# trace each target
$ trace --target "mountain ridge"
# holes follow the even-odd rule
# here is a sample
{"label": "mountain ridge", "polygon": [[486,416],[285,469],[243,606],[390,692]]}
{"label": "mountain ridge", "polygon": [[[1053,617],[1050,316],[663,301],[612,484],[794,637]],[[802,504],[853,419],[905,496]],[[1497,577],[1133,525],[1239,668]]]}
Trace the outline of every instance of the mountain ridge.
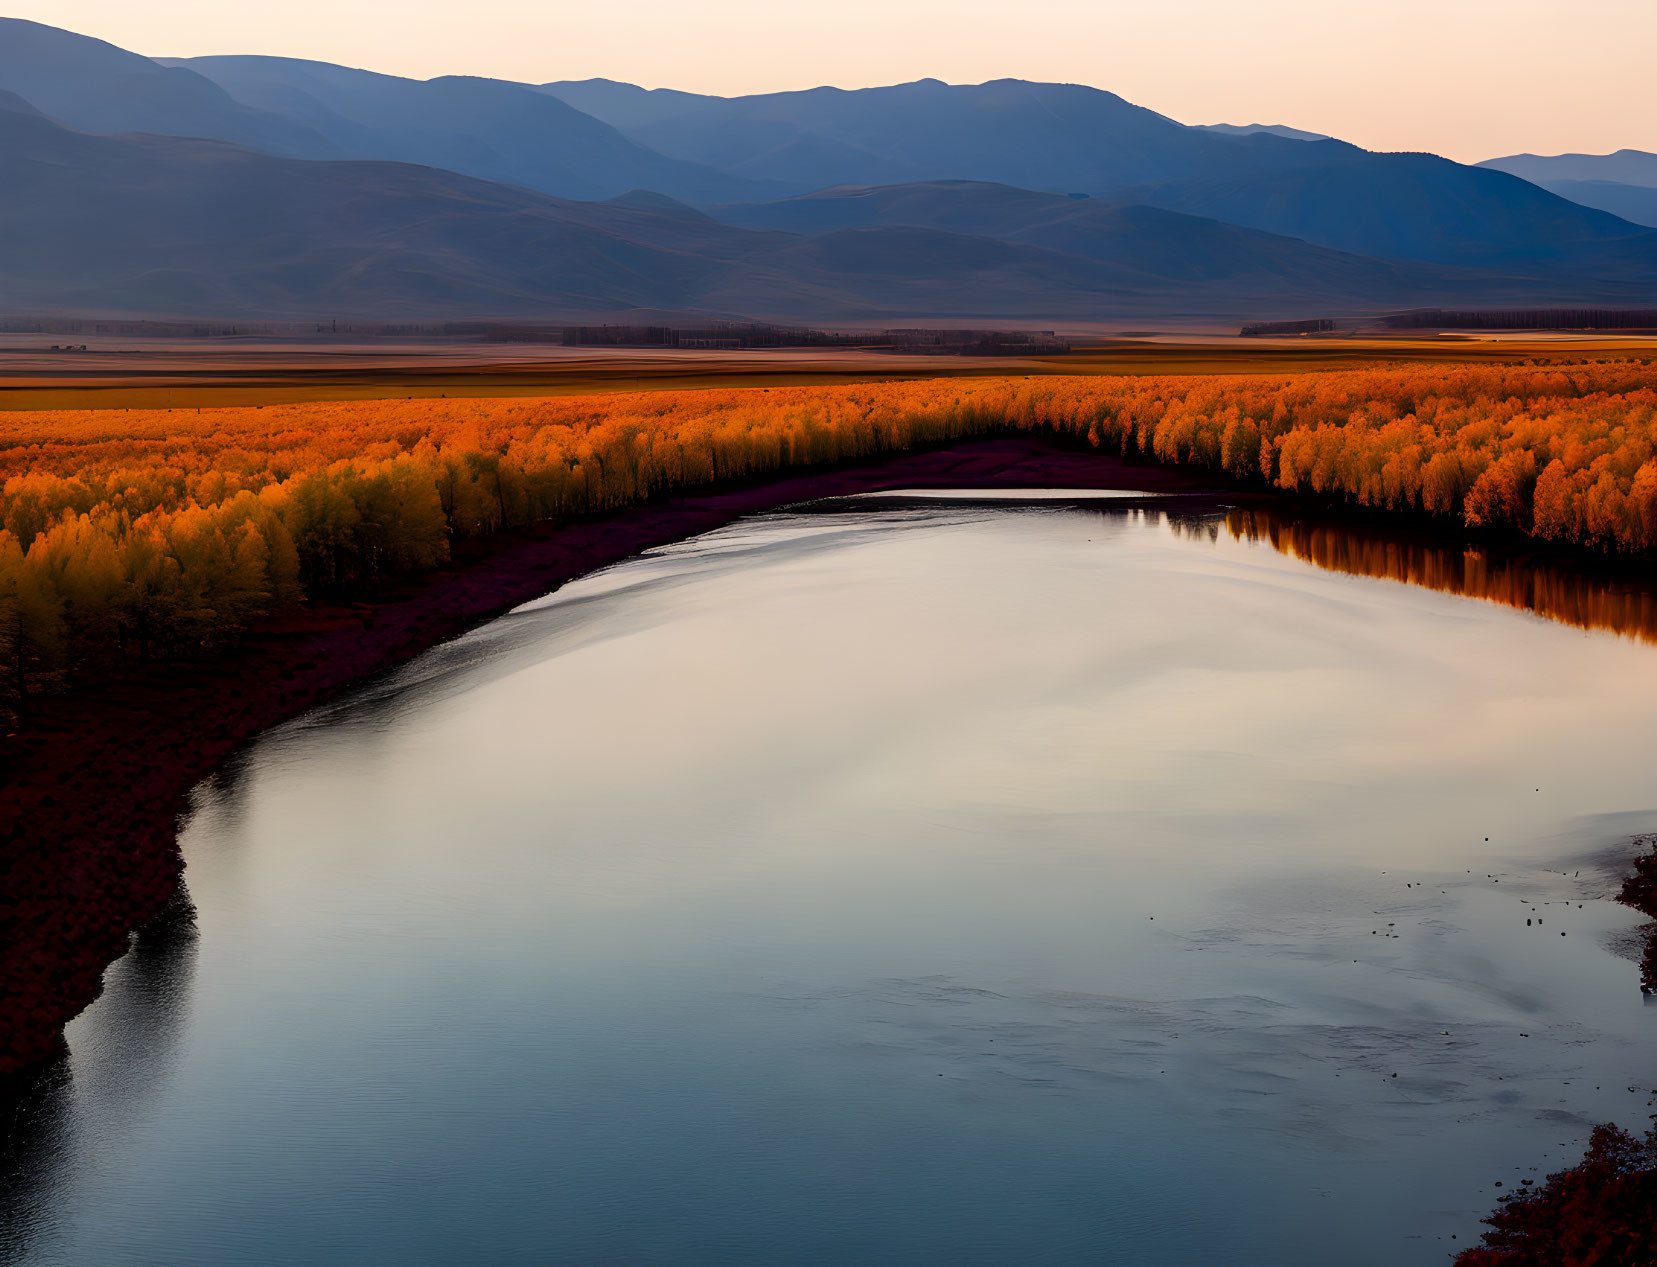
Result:
{"label": "mountain ridge", "polygon": [[1290,139],[1312,141],[1336,139],[1328,135],[1304,130],[1281,124],[1254,124],[1238,125],[1219,123],[1211,124],[1188,125],[1206,130],[1232,135],[1246,135],[1263,132]]}
{"label": "mountain ridge", "polygon": [[[1334,269],[1327,252],[1152,208],[1119,209],[1085,230],[1101,236],[1091,243],[1033,231],[1015,242],[955,228],[905,224],[843,225],[809,235],[725,224],[655,193],[579,203],[411,164],[280,158],[221,141],[73,132],[41,114],[0,110],[0,159],[11,178],[0,194],[0,308],[195,316],[603,319],[642,310],[728,318],[855,323],[909,319],[1084,318],[1135,313],[1273,315],[1318,305],[1434,303],[1477,293],[1506,302],[1521,294],[1555,298],[1558,286],[1434,268],[1412,269],[1354,258]],[[1228,242],[1239,235],[1253,243],[1250,251],[1221,250],[1222,267],[1192,270],[1202,241]],[[1042,212],[1073,201],[1003,189],[994,194]],[[1620,300],[1623,289],[1600,287],[1597,297]]]}
{"label": "mountain ridge", "polygon": [[1188,126],[1097,88],[1002,79],[961,86],[929,78],[867,90],[828,87],[727,99],[598,80],[532,85],[460,75],[416,80],[318,62],[255,56],[154,60],[41,24],[0,18],[0,54],[0,304],[239,314],[270,310],[585,316],[645,309],[812,321],[1169,312],[1274,316],[1291,304],[1358,309],[1411,304],[1626,302],[1657,282],[1657,233],[1585,203],[1628,197],[1599,187],[1569,200],[1509,172],[1422,155],[1380,154],[1280,125]]}
{"label": "mountain ridge", "polygon": [[334,157],[412,162],[570,198],[603,198],[644,186],[692,200],[762,194],[772,187],[663,156],[633,142],[610,125],[522,84],[471,76],[445,76],[420,81],[321,62],[258,56],[218,56],[161,61],[163,65],[189,68],[250,106],[291,115],[326,138]]}
{"label": "mountain ridge", "polygon": [[[1233,136],[1187,126],[1099,88],[1003,79],[965,86],[924,79],[901,84],[851,90],[828,87],[726,98],[596,80],[553,82],[539,87],[662,153],[736,172],[817,188],[841,184],[904,183],[943,179],[983,180],[1040,190],[1101,194],[1125,185],[1213,172],[1292,168],[1316,160],[1303,142],[1267,134]],[[837,160],[808,175],[785,161],[810,144]]]}
{"label": "mountain ridge", "polygon": [[1657,189],[1657,153],[1627,147],[1604,155],[1573,153],[1545,156],[1526,153],[1485,160],[1476,166],[1505,172],[1544,186],[1551,181],[1602,181]]}
{"label": "mountain ridge", "polygon": [[73,127],[96,132],[150,132],[233,141],[281,155],[329,157],[327,142],[319,135],[284,117],[250,109],[206,78],[184,68],[167,67],[101,40],[23,19],[0,17],[0,87],[15,93],[46,114]]}
{"label": "mountain ridge", "polygon": [[1512,174],[1580,205],[1595,208],[1647,227],[1657,227],[1657,153],[1626,148],[1603,155],[1574,153],[1549,156],[1521,154],[1483,161],[1479,166]]}
{"label": "mountain ridge", "polygon": [[955,179],[1145,203],[1377,258],[1456,264],[1472,252],[1500,265],[1562,258],[1555,244],[1591,243],[1638,234],[1642,225],[1614,223],[1608,212],[1563,198],[1493,168],[1464,166],[1438,156],[1370,152],[1338,140],[1279,126],[1185,125],[1094,87],[1001,80],[953,86],[932,79],[859,91],[825,88],[733,98],[711,97],[599,79],[541,86],[657,150],[720,168],[816,188],[913,184]]}

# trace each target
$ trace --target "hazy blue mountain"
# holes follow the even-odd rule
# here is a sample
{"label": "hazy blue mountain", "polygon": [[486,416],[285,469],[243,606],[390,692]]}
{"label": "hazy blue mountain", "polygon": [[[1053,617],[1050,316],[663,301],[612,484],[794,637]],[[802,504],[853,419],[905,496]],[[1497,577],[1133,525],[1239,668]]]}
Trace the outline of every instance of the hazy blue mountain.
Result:
{"label": "hazy blue mountain", "polygon": [[[663,312],[862,324],[941,317],[1038,320],[1192,314],[1244,317],[1459,301],[1562,298],[1559,285],[1437,268],[1384,265],[1145,208],[1078,208],[1075,222],[1060,214],[1072,200],[999,189],[875,192],[890,204],[976,200],[977,208],[933,215],[935,222],[967,223],[991,215],[1026,241],[898,223],[851,225],[809,235],[734,227],[652,192],[583,204],[412,164],[283,159],[221,142],[146,135],[106,136],[70,131],[9,97],[0,114],[0,309],[214,316],[430,318],[486,317],[595,318]],[[1572,297],[1619,301],[1627,285],[1606,283],[1571,288]]]}
{"label": "hazy blue mountain", "polygon": [[1587,181],[1562,180],[1548,182],[1542,187],[1581,205],[1605,211],[1637,225],[1657,227],[1657,188],[1606,181]]}
{"label": "hazy blue mountain", "polygon": [[1060,251],[1077,257],[1137,270],[1159,283],[1252,285],[1267,293],[1293,287],[1301,293],[1397,294],[1421,283],[1422,274],[1394,264],[1315,246],[1306,242],[1153,207],[1029,191],[1002,185],[972,182],[939,182],[881,187],[847,186],[781,201],[711,208],[711,214],[731,225],[809,234],[856,228],[927,228],[993,238]]}
{"label": "hazy blue mountain", "polygon": [[255,109],[235,100],[217,84],[188,69],[165,66],[102,41],[25,20],[0,17],[0,88],[17,94],[47,114],[75,128],[98,132],[136,131],[232,140],[278,154],[326,156],[333,150],[321,135],[294,119]]}
{"label": "hazy blue mountain", "polygon": [[1545,187],[1561,181],[1594,181],[1657,188],[1657,153],[1625,148],[1606,155],[1570,154],[1542,156],[1527,153],[1486,160],[1478,166],[1504,171]]}
{"label": "hazy blue mountain", "polygon": [[[1650,232],[1604,212],[1578,205],[1508,173],[1461,165],[1429,154],[1378,154],[1349,148],[1314,167],[1239,178],[1207,178],[1134,187],[1119,191],[1117,197],[1281,234],[1368,256],[1500,268],[1580,269],[1609,250],[1621,250],[1640,277],[1652,276],[1657,266]],[[1322,150],[1328,143],[1295,143],[1309,150]]]}
{"label": "hazy blue mountain", "polygon": [[1280,124],[1251,124],[1243,125],[1221,124],[1210,124],[1206,125],[1188,125],[1201,129],[1229,135],[1240,136],[1267,133],[1289,139],[1308,141],[1316,141],[1334,139],[1326,135],[1295,128]]}
{"label": "hazy blue mountain", "polygon": [[628,83],[601,78],[579,81],[560,81],[536,86],[538,90],[557,97],[571,105],[628,133],[641,126],[671,118],[679,112],[696,112],[699,116],[721,108],[721,103],[737,100],[670,89],[647,89]]}
{"label": "hazy blue mountain", "polygon": [[14,113],[44,117],[40,111],[30,103],[15,93],[0,89],[0,111]]}
{"label": "hazy blue mountain", "polygon": [[603,198],[635,188],[649,188],[698,201],[762,195],[773,188],[658,154],[624,137],[617,129],[528,86],[467,76],[420,81],[317,62],[258,56],[225,56],[166,62],[201,74],[244,104],[292,119],[326,138],[336,156],[417,163],[572,198]]}
{"label": "hazy blue mountain", "polygon": [[1338,141],[1279,127],[1189,127],[1094,88],[1003,80],[976,86],[949,86],[934,80],[859,91],[825,89],[725,99],[593,80],[546,85],[546,90],[665,153],[806,188],[967,180],[1155,205],[1367,256],[1451,264],[1485,261],[1505,270],[1516,264],[1569,268],[1580,245],[1591,255],[1640,228],[1552,195],[1501,171],[1463,166],[1431,155],[1373,153]]}
{"label": "hazy blue mountain", "polygon": [[1547,156],[1523,154],[1488,160],[1479,166],[1509,172],[1574,202],[1613,214],[1639,225],[1657,226],[1657,154],[1633,149],[1623,149],[1606,155],[1570,154]]}
{"label": "hazy blue mountain", "polygon": [[[1276,127],[1189,127],[1093,88],[1006,80],[956,87],[933,80],[852,92],[829,88],[727,99],[599,81],[539,87],[459,76],[417,81],[319,63],[251,56],[159,62],[36,23],[0,22],[0,306],[234,315],[594,315],[649,310],[815,321],[1171,313],[1266,316],[1305,308],[1359,310],[1423,303],[1644,300],[1657,278],[1657,234],[1505,172],[1422,155],[1382,154]],[[1638,193],[1600,181],[1575,195],[1644,216]]]}
{"label": "hazy blue mountain", "polygon": [[713,219],[708,213],[676,199],[652,190],[635,189],[605,200],[607,205],[647,211],[693,221],[708,221]]}
{"label": "hazy blue mountain", "polygon": [[687,306],[735,263],[748,261],[770,236],[600,204],[581,204],[410,164],[282,159],[224,143],[155,136],[101,136],[69,131],[38,114],[0,110],[0,161],[8,177],[0,187],[0,306],[190,314],[299,316],[328,315],[591,313],[644,305]]}
{"label": "hazy blue mountain", "polygon": [[545,91],[616,126],[635,140],[665,154],[744,175],[790,183],[800,192],[840,184],[878,184],[956,179],[996,182],[1032,189],[1103,194],[1129,184],[1299,169],[1352,148],[1334,140],[1307,144],[1263,132],[1239,137],[1181,124],[1110,93],[1085,86],[1000,80],[978,85],[948,85],[934,80],[852,91],[830,88],[732,98],[713,97],[592,80],[544,85]]}
{"label": "hazy blue mountain", "polygon": [[699,201],[775,196],[786,188],[749,181],[655,154],[607,125],[530,86],[457,76],[422,82],[313,62],[257,57],[150,59],[89,37],[27,21],[0,18],[0,90],[11,91],[69,127],[100,133],[139,132],[234,141],[275,155],[314,158],[370,158],[419,163],[571,197],[601,198],[644,186]]}

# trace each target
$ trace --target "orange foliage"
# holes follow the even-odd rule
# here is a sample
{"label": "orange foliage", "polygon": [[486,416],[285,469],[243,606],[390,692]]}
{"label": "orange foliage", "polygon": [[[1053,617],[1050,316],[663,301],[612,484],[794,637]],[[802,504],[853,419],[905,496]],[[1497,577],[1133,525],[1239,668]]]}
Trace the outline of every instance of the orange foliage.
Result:
{"label": "orange foliage", "polygon": [[1578,365],[1405,367],[1263,375],[960,379],[829,387],[671,391],[581,397],[316,403],[200,410],[66,411],[0,414],[0,679],[19,692],[106,660],[183,652],[231,637],[256,615],[306,596],[347,596],[388,576],[440,564],[453,541],[550,518],[621,508],[678,489],[1013,429],[1049,432],[1128,454],[1377,508],[1416,511],[1605,551],[1657,550],[1657,392],[1650,366],[1621,361]]}

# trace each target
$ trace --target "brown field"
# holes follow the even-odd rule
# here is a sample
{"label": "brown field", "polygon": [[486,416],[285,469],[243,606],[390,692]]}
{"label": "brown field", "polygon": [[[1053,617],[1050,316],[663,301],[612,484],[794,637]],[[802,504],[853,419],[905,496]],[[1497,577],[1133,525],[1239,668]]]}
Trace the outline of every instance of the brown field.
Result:
{"label": "brown field", "polygon": [[[1080,340],[1072,354],[1028,358],[925,356],[872,351],[804,349],[713,351],[584,348],[483,342],[473,339],[349,339],[302,342],[261,339],[182,339],[129,336],[0,335],[0,411],[76,409],[166,409],[385,399],[523,397],[719,387],[833,385],[923,378],[1033,375],[1233,374],[1295,372],[1385,364],[1500,364],[1657,356],[1657,337],[1603,335],[1310,336],[1264,339],[1180,335]],[[72,342],[87,351],[51,351],[52,345]]]}

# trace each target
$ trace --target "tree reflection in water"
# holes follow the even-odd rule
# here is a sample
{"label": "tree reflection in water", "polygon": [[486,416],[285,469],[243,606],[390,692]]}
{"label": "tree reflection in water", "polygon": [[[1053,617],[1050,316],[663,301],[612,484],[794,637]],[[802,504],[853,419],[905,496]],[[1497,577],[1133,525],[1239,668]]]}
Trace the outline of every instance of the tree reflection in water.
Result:
{"label": "tree reflection in water", "polygon": [[1570,570],[1528,555],[1506,555],[1492,547],[1461,543],[1439,544],[1427,538],[1383,533],[1372,527],[1315,518],[1291,518],[1267,508],[1229,511],[1223,525],[1234,539],[1269,544],[1276,550],[1327,570],[1391,580],[1516,608],[1586,630],[1605,631],[1657,644],[1657,591],[1631,576]]}
{"label": "tree reflection in water", "polygon": [[[1268,508],[1230,510],[1224,517],[1170,518],[1170,527],[1184,535],[1217,540],[1222,527],[1235,540],[1264,545],[1325,570],[1394,581],[1520,609],[1574,627],[1657,644],[1657,589],[1631,576],[1566,569],[1550,562],[1470,543],[1445,543],[1334,519],[1292,518]],[[1620,901],[1654,919],[1641,932],[1641,992],[1657,998],[1657,840],[1635,837],[1636,863],[1618,895]]]}

